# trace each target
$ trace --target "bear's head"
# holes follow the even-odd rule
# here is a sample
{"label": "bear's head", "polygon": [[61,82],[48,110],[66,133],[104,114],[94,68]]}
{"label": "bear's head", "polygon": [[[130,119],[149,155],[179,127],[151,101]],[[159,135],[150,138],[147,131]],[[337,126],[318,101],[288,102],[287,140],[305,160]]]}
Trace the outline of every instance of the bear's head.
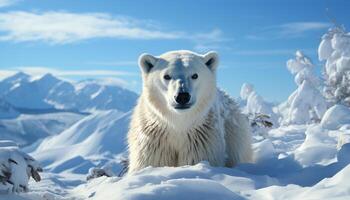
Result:
{"label": "bear's head", "polygon": [[190,51],[181,50],[168,52],[159,56],[153,56],[149,54],[142,54],[139,59],[139,65],[142,71],[143,85],[143,95],[146,95],[148,100],[155,109],[163,115],[173,115],[172,118],[180,114],[183,116],[189,113],[196,114],[206,111],[215,98],[216,92],[216,69],[218,65],[218,55],[214,52],[209,52],[203,55],[198,54]]}

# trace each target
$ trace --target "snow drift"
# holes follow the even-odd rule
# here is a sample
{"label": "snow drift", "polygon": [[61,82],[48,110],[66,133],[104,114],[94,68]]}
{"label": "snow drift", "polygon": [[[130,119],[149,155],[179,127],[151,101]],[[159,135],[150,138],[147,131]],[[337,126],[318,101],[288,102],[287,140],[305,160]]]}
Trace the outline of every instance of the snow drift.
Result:
{"label": "snow drift", "polygon": [[41,142],[41,143],[32,154],[34,156],[40,161],[46,170],[57,173],[65,171],[81,174],[87,174],[90,168],[95,167],[100,167],[106,165],[110,165],[116,172],[120,171],[122,167],[119,163],[123,158],[126,148],[125,140],[129,122],[130,113],[121,113],[118,111],[112,110],[110,111],[101,111],[86,117],[58,135],[48,138]]}

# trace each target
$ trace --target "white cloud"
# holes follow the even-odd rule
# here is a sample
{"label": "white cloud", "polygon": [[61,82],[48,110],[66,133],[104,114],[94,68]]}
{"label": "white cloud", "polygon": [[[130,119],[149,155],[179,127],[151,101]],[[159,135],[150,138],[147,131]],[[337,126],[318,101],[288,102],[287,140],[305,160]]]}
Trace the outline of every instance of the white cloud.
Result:
{"label": "white cloud", "polygon": [[[296,49],[265,49],[261,50],[239,50],[231,52],[235,55],[244,56],[265,56],[284,55],[291,55],[291,56],[295,54]],[[316,52],[312,49],[305,49],[302,51],[309,53],[307,54],[312,54]]]}
{"label": "white cloud", "polygon": [[138,66],[138,65],[137,61],[95,61],[91,62],[87,62],[86,64],[91,65],[108,66],[122,67],[127,66]]}
{"label": "white cloud", "polygon": [[2,7],[6,7],[14,4],[18,2],[18,0],[0,0],[0,9]]}
{"label": "white cloud", "polygon": [[181,39],[192,40],[196,42],[204,40],[214,42],[219,41],[222,34],[220,30],[215,30],[211,32],[201,34],[189,33],[182,31],[164,31],[155,23],[151,21],[139,20],[126,17],[118,17],[105,13],[75,13],[62,11],[36,12],[15,11],[13,12],[0,13],[0,40],[5,41],[13,41],[17,42],[30,41],[44,41],[53,44],[62,44],[75,42],[95,38],[139,39]]}
{"label": "white cloud", "polygon": [[210,32],[206,33],[201,33],[195,34],[189,38],[195,43],[194,50],[200,52],[200,53],[204,53],[211,50],[227,49],[231,49],[230,48],[222,44],[227,41],[231,40],[223,37],[223,32],[219,29],[215,29]]}
{"label": "white cloud", "polygon": [[280,25],[279,28],[281,29],[281,33],[284,34],[301,34],[309,31],[322,30],[330,27],[331,25],[330,23],[318,22],[296,22],[292,23],[288,23]]}
{"label": "white cloud", "polygon": [[305,36],[308,32],[315,31],[323,30],[328,28],[331,27],[331,23],[321,22],[294,22],[290,23],[287,23],[279,25],[266,27],[260,30],[257,30],[258,33],[252,34],[246,36],[247,39],[258,40],[262,40],[278,38],[293,38]]}
{"label": "white cloud", "polygon": [[0,80],[1,80],[7,77],[14,75],[16,72],[17,71],[11,70],[0,70]]}

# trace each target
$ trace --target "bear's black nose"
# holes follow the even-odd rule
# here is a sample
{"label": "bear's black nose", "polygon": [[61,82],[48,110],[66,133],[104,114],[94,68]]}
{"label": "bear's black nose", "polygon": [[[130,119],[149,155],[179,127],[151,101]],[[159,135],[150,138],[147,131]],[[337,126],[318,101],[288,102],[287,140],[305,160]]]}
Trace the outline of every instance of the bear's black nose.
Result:
{"label": "bear's black nose", "polygon": [[187,104],[190,100],[191,97],[189,93],[187,92],[180,92],[176,97],[175,95],[175,100],[178,104],[183,105]]}

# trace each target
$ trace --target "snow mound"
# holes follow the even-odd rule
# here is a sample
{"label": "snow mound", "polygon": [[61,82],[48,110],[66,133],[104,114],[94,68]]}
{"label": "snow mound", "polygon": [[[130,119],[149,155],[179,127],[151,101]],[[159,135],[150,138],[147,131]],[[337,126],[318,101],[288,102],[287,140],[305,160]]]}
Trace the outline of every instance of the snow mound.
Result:
{"label": "snow mound", "polygon": [[0,141],[0,183],[1,181],[0,188],[0,193],[11,193],[24,192],[28,191],[28,183],[30,176],[36,181],[40,181],[41,178],[38,172],[43,172],[38,162],[35,161],[32,157],[25,153],[19,150],[15,143],[11,141]]}
{"label": "snow mound", "polygon": [[[81,194],[84,199],[88,198],[97,200],[106,199],[131,199],[135,200],[140,199],[150,199],[154,200],[161,199],[196,199],[200,200],[213,199],[245,199],[239,190],[248,188],[253,189],[257,187],[252,180],[237,170],[225,168],[215,168],[211,167],[205,162],[192,166],[155,168],[149,167],[142,170],[132,175],[128,175],[122,178],[103,178],[94,179],[87,184],[77,187],[73,192],[77,194]],[[262,182],[274,182],[268,178],[261,177]]]}
{"label": "snow mound", "polygon": [[117,157],[123,155],[126,149],[126,135],[128,128],[130,113],[121,113],[118,111],[113,110],[109,111],[101,111],[86,117],[58,135],[45,139],[37,148],[33,153],[33,154],[43,165],[48,171],[59,173],[65,171],[81,174],[86,174],[91,167],[99,167],[106,165],[110,162],[114,163],[119,171],[121,167],[118,163],[119,161]]}
{"label": "snow mound", "polygon": [[305,166],[309,166],[317,164],[328,164],[336,161],[337,149],[337,143],[338,139],[337,135],[332,135],[332,132],[325,129],[323,129],[321,125],[312,125],[308,127],[305,133],[306,137],[304,142],[300,146],[299,148],[295,150],[295,158],[301,165]]}
{"label": "snow mound", "polygon": [[333,130],[338,129],[343,125],[345,124],[349,124],[350,126],[350,108],[342,105],[335,105],[333,106],[327,110],[322,119],[321,124],[324,128]]}

